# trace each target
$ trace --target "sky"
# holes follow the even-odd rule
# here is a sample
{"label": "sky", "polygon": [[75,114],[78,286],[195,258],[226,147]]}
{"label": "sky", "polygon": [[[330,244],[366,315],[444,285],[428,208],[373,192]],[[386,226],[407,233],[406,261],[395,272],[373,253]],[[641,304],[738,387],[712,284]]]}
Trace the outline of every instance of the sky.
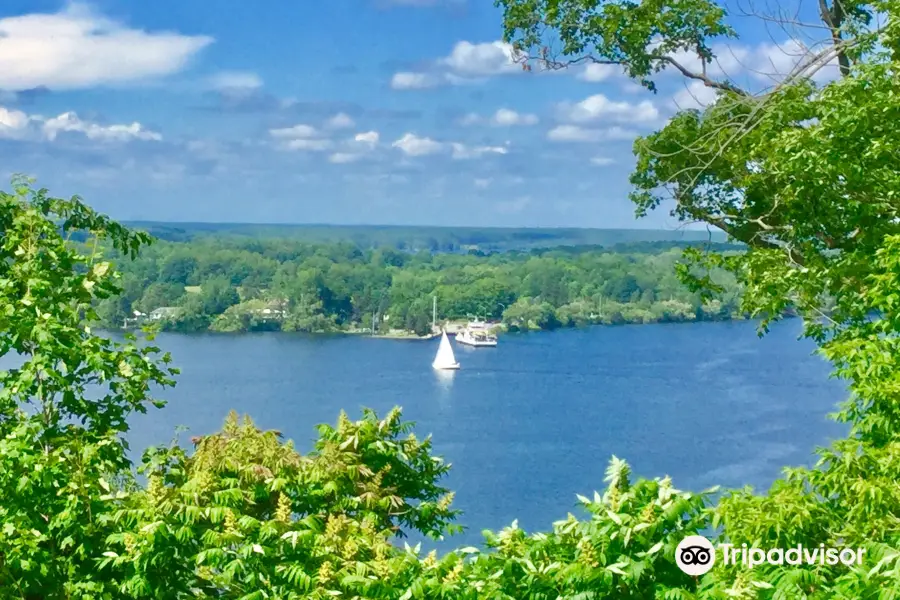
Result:
{"label": "sky", "polygon": [[[688,84],[674,72],[661,74],[656,95],[632,83],[614,67],[596,65],[551,72],[526,72],[510,60],[510,48],[500,41],[502,14],[490,0],[353,0],[248,2],[244,0],[100,0],[90,3],[41,0],[5,0],[0,7],[0,175],[29,174],[56,196],[80,195],[89,205],[120,220],[544,227],[675,228],[680,225],[663,210],[638,221],[628,197],[633,138],[659,129],[678,109],[701,106],[713,98],[708,89]],[[767,30],[735,17],[742,39],[720,48],[715,69],[759,83],[787,70],[799,59],[787,32]]]}

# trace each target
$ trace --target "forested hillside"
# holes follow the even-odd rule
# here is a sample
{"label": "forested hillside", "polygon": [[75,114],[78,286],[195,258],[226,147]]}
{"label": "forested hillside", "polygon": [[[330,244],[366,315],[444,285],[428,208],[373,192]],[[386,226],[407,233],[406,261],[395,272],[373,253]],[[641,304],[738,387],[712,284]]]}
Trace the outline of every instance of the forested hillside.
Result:
{"label": "forested hillside", "polygon": [[472,251],[466,254],[399,251],[393,248],[364,249],[352,243],[311,244],[295,240],[274,238],[249,239],[224,236],[201,238],[191,242],[157,242],[134,261],[116,260],[122,270],[124,294],[102,301],[98,309],[104,327],[121,327],[138,312],[158,318],[164,328],[183,331],[215,330],[220,331],[279,330],[313,332],[372,330],[373,319],[376,331],[408,331],[422,334],[430,331],[434,297],[439,320],[475,318],[502,320],[510,329],[545,329],[601,323],[636,323],[730,318],[738,312],[738,288],[724,271],[714,275],[728,289],[721,299],[704,304],[697,293],[690,292],[678,279],[674,270],[682,251],[677,243],[653,242],[612,248],[581,247],[490,253]]}
{"label": "forested hillside", "polygon": [[721,231],[688,230],[555,228],[441,227],[369,225],[259,224],[227,223],[194,223],[130,222],[126,226],[147,232],[159,239],[167,241],[189,241],[201,239],[230,238],[256,239],[265,238],[278,238],[318,244],[349,242],[366,249],[385,247],[410,251],[427,250],[435,252],[518,250],[564,246],[606,246],[646,242],[707,242],[724,243],[727,239]]}

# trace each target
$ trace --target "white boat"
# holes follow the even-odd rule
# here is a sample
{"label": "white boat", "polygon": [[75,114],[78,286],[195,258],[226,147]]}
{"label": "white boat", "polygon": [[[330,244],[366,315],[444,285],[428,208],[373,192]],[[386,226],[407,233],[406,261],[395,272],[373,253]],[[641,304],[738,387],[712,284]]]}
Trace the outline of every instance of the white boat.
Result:
{"label": "white boat", "polygon": [[441,335],[440,344],[436,356],[432,365],[434,369],[443,370],[455,370],[460,368],[459,364],[456,360],[452,347],[445,331]]}
{"label": "white boat", "polygon": [[497,336],[492,333],[489,324],[485,322],[480,322],[476,320],[468,323],[465,329],[457,334],[456,341],[459,343],[475,347],[497,347]]}

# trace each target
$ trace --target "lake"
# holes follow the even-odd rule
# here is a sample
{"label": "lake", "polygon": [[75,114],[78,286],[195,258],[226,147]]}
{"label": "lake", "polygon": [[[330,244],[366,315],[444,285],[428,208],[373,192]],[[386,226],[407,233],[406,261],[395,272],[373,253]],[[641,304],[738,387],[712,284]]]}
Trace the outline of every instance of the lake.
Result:
{"label": "lake", "polygon": [[260,427],[279,429],[305,452],[311,447],[317,423],[334,423],[342,407],[355,419],[364,405],[383,414],[395,405],[403,406],[405,418],[416,422],[416,435],[433,434],[435,451],[454,465],[446,485],[457,492],[455,505],[464,511],[460,521],[469,531],[448,541],[453,545],[481,543],[481,529],[500,529],[516,519],[527,531],[544,530],[576,507],[576,493],[587,495],[603,487],[604,472],[612,454],[628,461],[637,476],[671,476],[679,489],[699,490],[714,485],[767,487],[785,465],[812,464],[814,449],[843,434],[846,428],[825,418],[846,395],[843,383],[828,379],[829,364],[812,354],[813,344],[796,339],[802,323],[790,319],[775,326],[770,334],[759,340],[753,322],[619,326],[501,336],[499,347],[475,349],[454,345],[462,369],[448,378],[430,369],[438,341],[399,341],[350,336],[320,337],[287,334],[201,335],[161,334],[157,339],[182,371],[177,387],[164,393],[169,406],[132,419],[131,444],[135,450],[170,440],[177,425],[188,426],[190,436],[217,431],[230,409],[250,414]]}

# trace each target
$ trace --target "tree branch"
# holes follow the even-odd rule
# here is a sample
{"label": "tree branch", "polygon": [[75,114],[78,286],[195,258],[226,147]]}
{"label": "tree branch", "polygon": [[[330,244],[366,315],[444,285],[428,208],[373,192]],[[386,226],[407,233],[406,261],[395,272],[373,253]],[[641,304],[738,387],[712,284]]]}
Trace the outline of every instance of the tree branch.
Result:
{"label": "tree branch", "polygon": [[707,75],[693,72],[688,69],[669,56],[665,55],[650,55],[651,59],[660,61],[671,65],[679,71],[687,78],[703,82],[708,87],[725,91],[729,91],[741,96],[749,96],[749,93],[727,82],[722,82],[711,79]]}
{"label": "tree branch", "polygon": [[798,267],[803,267],[805,263],[805,258],[792,248],[781,245],[760,237],[764,230],[759,229],[748,235],[737,230],[737,228],[723,217],[717,217],[708,215],[695,215],[703,221],[711,224],[726,232],[729,236],[746,244],[751,247],[766,249],[785,251],[791,261],[795,263]]}
{"label": "tree branch", "polygon": [[[513,62],[525,65],[532,61],[537,61],[547,70],[560,70],[587,62],[595,64],[618,66],[625,66],[627,62],[608,59],[602,59],[589,54],[573,59],[562,61],[550,58],[543,52],[539,57],[521,52],[513,57]],[[707,76],[705,72],[706,61],[703,61],[703,73],[697,73],[688,69],[670,56],[653,53],[647,55],[650,60],[658,61],[669,64],[678,70],[686,78],[703,82],[707,87],[732,92],[741,96],[750,96],[748,92],[730,83],[713,79]]]}
{"label": "tree branch", "polygon": [[834,46],[837,50],[837,56],[841,75],[845,77],[849,75],[850,69],[850,65],[849,58],[846,53],[846,47],[840,30],[845,16],[840,0],[833,0],[833,5],[831,9],[827,6],[827,0],[819,0],[819,5],[821,16],[823,21],[829,28]]}

